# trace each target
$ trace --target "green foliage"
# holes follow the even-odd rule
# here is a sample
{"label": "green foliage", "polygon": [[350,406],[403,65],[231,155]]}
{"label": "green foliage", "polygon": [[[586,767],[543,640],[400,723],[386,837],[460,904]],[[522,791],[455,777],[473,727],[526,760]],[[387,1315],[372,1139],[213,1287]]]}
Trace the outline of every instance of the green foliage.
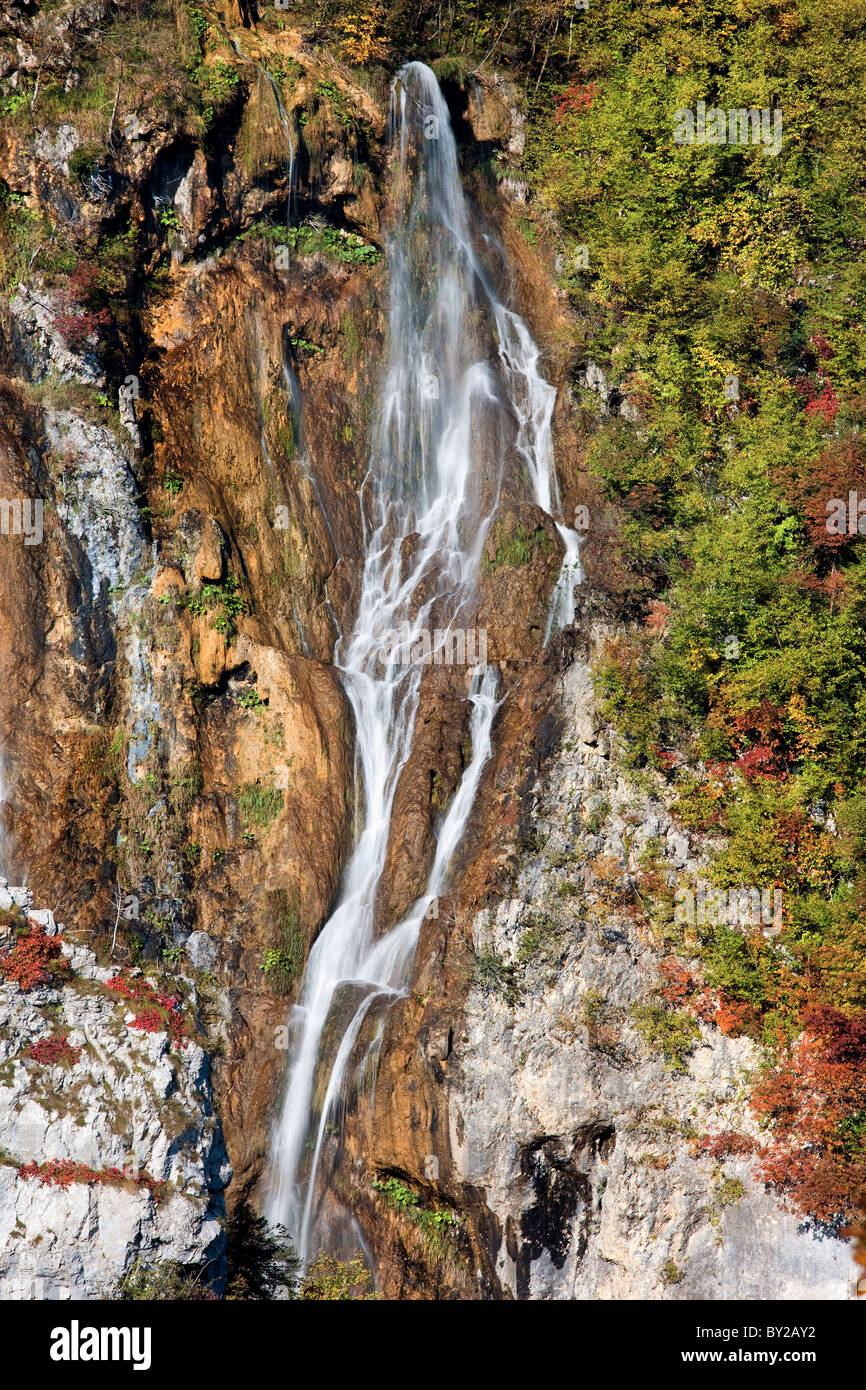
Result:
{"label": "green foliage", "polygon": [[226,1226],[228,1272],[226,1300],[270,1301],[286,1295],[295,1296],[300,1261],[296,1257],[288,1236],[282,1227],[270,1227],[265,1217],[254,1213],[246,1198],[242,1197],[235,1205]]}
{"label": "green foliage", "polygon": [[321,354],[325,349],[300,336],[296,336],[289,339],[296,352],[305,352],[311,354]]}
{"label": "green foliage", "polygon": [[550,553],[552,546],[543,528],[539,527],[531,532],[520,523],[509,529],[506,522],[496,522],[491,537],[492,555],[486,550],[482,560],[482,574],[488,575],[503,567],[512,567],[526,564],[530,562],[537,547],[542,554]]}
{"label": "green foliage", "polygon": [[405,1217],[421,1230],[428,1255],[433,1259],[442,1260],[454,1252],[454,1241],[461,1223],[460,1217],[456,1212],[438,1209],[431,1210],[422,1206],[419,1195],[395,1176],[383,1181],[374,1181],[373,1187],[392,1210]]}
{"label": "green foliage", "polygon": [[482,988],[493,988],[501,991],[509,1005],[513,1007],[519,995],[519,987],[517,981],[517,967],[513,964],[507,964],[495,950],[485,950],[478,953],[475,965],[475,979]]}
{"label": "green foliage", "polygon": [[197,592],[186,595],[183,601],[190,612],[199,617],[216,609],[212,622],[213,627],[230,641],[237,633],[236,618],[247,610],[239,591],[237,580],[230,574],[221,582],[204,584]]}
{"label": "green foliage", "polygon": [[286,890],[278,890],[275,895],[274,915],[272,929],[277,943],[266,951],[262,967],[268,986],[280,995],[287,995],[302,973],[306,954],[306,941],[297,904],[289,902]]}
{"label": "green foliage", "polygon": [[231,104],[240,81],[240,74],[234,66],[223,58],[217,58],[213,64],[202,62],[193,67],[191,76],[201,92],[202,116],[206,125],[211,125],[227,108]]}
{"label": "green foliage", "polygon": [[238,789],[237,802],[242,821],[245,825],[252,824],[260,828],[266,828],[282,810],[284,797],[282,791],[273,787],[262,786],[260,782],[248,782]]}
{"label": "green foliage", "polygon": [[724,1177],[715,1188],[715,1200],[720,1207],[737,1206],[746,1193],[745,1185],[740,1178],[732,1177]]}
{"label": "green foliage", "polygon": [[200,43],[204,40],[209,27],[209,23],[203,11],[188,3],[185,7],[189,20],[191,30],[196,40]]}
{"label": "green foliage", "polygon": [[27,207],[21,195],[10,192],[4,184],[0,182],[0,283],[6,292],[12,292],[31,270],[40,268],[51,237],[51,230],[47,220],[35,211]]}
{"label": "green foliage", "polygon": [[612,809],[609,802],[606,798],[601,800],[597,806],[593,808],[587,820],[586,827],[588,833],[592,835],[597,835],[604,825]]}
{"label": "green foliage", "polygon": [[86,144],[77,147],[69,157],[68,162],[69,173],[73,180],[82,185],[86,183],[93,173],[101,153],[100,147],[94,144]]}
{"label": "green foliage", "polygon": [[675,1071],[686,1071],[686,1062],[700,1036],[700,1030],[697,1022],[691,1014],[671,1010],[659,1003],[649,1003],[633,1006],[630,1012],[633,1021],[644,1041],[652,1050],[660,1052],[669,1068]]}
{"label": "green foliage", "polygon": [[[712,835],[710,877],[720,888],[782,890],[783,931],[771,939],[724,925],[700,925],[685,949],[694,960],[695,980],[672,998],[731,1033],[746,1032],[767,1047],[767,1065],[779,1065],[815,1007],[834,1005],[852,1016],[866,1003],[866,845],[859,802],[866,779],[866,543],[857,530],[833,536],[826,525],[833,498],[865,497],[866,342],[862,330],[866,220],[866,132],[857,115],[866,68],[866,14],[853,0],[806,0],[790,10],[771,0],[749,0],[735,16],[718,0],[691,9],[645,1],[593,0],[590,9],[544,46],[545,69],[528,98],[525,170],[534,188],[533,225],[520,226],[545,249],[544,210],[554,216],[562,286],[574,309],[574,366],[593,360],[630,407],[625,418],[572,378],[599,498],[592,512],[616,519],[595,549],[587,543],[589,574],[626,620],[596,663],[595,682],[604,715],[619,727],[626,764],[661,772],[671,785],[676,817],[691,831]],[[754,145],[676,144],[674,115],[700,101],[723,110],[777,107],[782,113],[782,151],[768,156]],[[695,1037],[692,1015],[644,1004],[634,1021],[672,1065],[681,1066]],[[680,952],[675,926],[656,910],[664,892],[644,886],[654,930]],[[815,1143],[779,1169],[805,1171],[818,1153]],[[823,1207],[845,1186],[824,1176]],[[519,47],[528,2],[507,36]],[[809,1101],[793,1094],[788,1112],[807,1114]],[[586,264],[576,272],[570,252],[587,247]],[[859,1126],[857,1103],[844,1122]]]}
{"label": "green foliage", "polygon": [[524,965],[534,960],[552,963],[559,960],[562,954],[562,940],[566,929],[547,914],[536,912],[532,917],[530,923],[521,936],[517,954],[517,964]]}
{"label": "green foliage", "polygon": [[333,1256],[322,1254],[313,1261],[302,1281],[296,1297],[303,1301],[378,1301],[382,1296],[374,1289],[372,1276],[359,1253],[348,1262]]}
{"label": "green foliage", "polygon": [[674,1260],[670,1258],[665,1263],[662,1270],[662,1282],[664,1286],[673,1286],[683,1281],[685,1277],[685,1271],[679,1268]]}
{"label": "green foliage", "polygon": [[307,257],[322,254],[340,263],[354,265],[376,265],[381,259],[381,253],[356,233],[332,227],[304,223],[300,226],[288,229],[286,240],[289,247],[299,255]]}
{"label": "green foliage", "polygon": [[203,1271],[197,1268],[191,1269],[175,1261],[165,1261],[149,1265],[139,1258],[124,1276],[111,1297],[118,1302],[141,1301],[212,1301],[216,1296],[203,1281]]}
{"label": "green foliage", "polygon": [[355,121],[347,96],[331,80],[320,80],[317,84],[315,90],[315,97],[320,101],[327,101],[331,107],[339,124],[347,130],[354,129]]}

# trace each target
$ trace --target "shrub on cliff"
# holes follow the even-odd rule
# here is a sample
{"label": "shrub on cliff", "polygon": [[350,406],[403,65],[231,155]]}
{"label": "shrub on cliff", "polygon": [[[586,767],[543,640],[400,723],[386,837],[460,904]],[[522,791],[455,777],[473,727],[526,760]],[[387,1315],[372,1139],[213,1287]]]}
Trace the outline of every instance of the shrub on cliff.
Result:
{"label": "shrub on cliff", "polygon": [[68,966],[62,958],[61,942],[58,936],[49,937],[42,925],[34,925],[18,937],[14,945],[0,956],[0,973],[8,980],[17,982],[23,991],[53,984],[57,976],[68,971]]}

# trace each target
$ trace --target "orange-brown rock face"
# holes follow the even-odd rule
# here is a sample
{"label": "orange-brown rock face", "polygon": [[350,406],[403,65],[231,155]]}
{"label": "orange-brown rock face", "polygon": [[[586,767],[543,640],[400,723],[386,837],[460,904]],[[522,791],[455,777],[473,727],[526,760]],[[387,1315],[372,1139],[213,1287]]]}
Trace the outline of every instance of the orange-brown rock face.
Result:
{"label": "orange-brown rock face", "polygon": [[[336,640],[354,621],[363,556],[361,499],[385,347],[388,278],[378,250],[388,215],[384,109],[347,70],[301,47],[292,32],[254,33],[249,7],[228,0],[218,9],[228,26],[243,24],[241,61],[221,35],[219,52],[240,74],[218,120],[170,118],[154,97],[121,95],[110,145],[90,175],[76,173],[92,135],[84,119],[38,133],[12,125],[0,135],[0,180],[69,250],[68,268],[38,253],[0,312],[0,498],[44,502],[43,537],[31,546],[24,534],[0,534],[0,751],[3,755],[5,854],[10,868],[113,964],[180,960],[200,972],[204,1028],[220,1050],[216,1084],[234,1179],[227,1199],[257,1189],[266,1166],[269,1131],[286,1072],[284,1029],[309,949],[333,907],[358,816],[353,716],[332,661]],[[427,884],[439,826],[470,759],[469,667],[480,657],[502,672],[493,750],[446,895],[422,929],[411,996],[387,1013],[376,1091],[351,1110],[334,1192],[359,1215],[390,1295],[429,1296],[495,1290],[483,1202],[468,1189],[460,1260],[440,1266],[413,1243],[371,1186],[374,1177],[399,1173],[441,1201],[456,1202],[448,1134],[449,1057],[474,964],[468,918],[508,873],[526,812],[523,797],[544,740],[553,667],[545,662],[542,637],[563,547],[549,516],[527,503],[518,468],[509,464],[484,552],[475,610],[463,616],[476,658],[424,669],[411,749],[399,774],[375,925],[381,933],[400,919]],[[493,399],[479,415],[474,510],[488,510],[503,456],[514,459],[515,419]],[[559,309],[542,265],[507,223],[500,229],[520,276],[529,321],[555,323]],[[288,168],[284,111],[296,116],[295,214],[306,234],[284,245]],[[472,115],[485,141],[509,138],[507,93],[486,107],[476,93]],[[297,73],[278,106],[259,60]],[[108,303],[110,328],[86,318]],[[433,568],[415,603],[436,594]],[[69,275],[95,299],[75,302]],[[178,103],[188,77],[169,76]],[[417,537],[403,545],[408,567]]]}

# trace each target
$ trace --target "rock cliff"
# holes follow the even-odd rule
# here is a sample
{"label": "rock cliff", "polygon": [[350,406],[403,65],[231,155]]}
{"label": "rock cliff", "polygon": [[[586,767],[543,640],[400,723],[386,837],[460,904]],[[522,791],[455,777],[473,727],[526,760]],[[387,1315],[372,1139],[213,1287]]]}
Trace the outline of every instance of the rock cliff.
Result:
{"label": "rock cliff", "polygon": [[[63,971],[30,989],[0,977],[0,1297],[104,1297],[138,1261],[201,1268],[222,1288],[225,1204],[265,1192],[272,1125],[285,1083],[287,1022],[308,954],[331,910],[360,820],[352,711],[332,660],[336,638],[352,625],[364,561],[366,476],[389,314],[384,231],[392,214],[385,75],[368,80],[290,27],[234,6],[154,6],[151,39],[133,15],[131,71],[101,45],[109,5],[0,8],[0,88],[15,118],[0,131],[5,286],[0,312],[0,497],[44,500],[42,543],[0,536],[0,735],[4,872],[64,919],[30,913],[62,946]],[[350,1252],[360,1230],[388,1298],[850,1298],[856,1281],[845,1242],[801,1228],[741,1157],[711,1158],[701,1141],[723,1129],[751,1131],[744,1089],[758,1050],[703,1021],[673,1050],[651,1034],[663,945],[640,895],[648,859],[658,879],[700,874],[705,845],[673,818],[663,777],[633,778],[596,706],[589,665],[612,621],[605,507],[583,465],[586,441],[577,385],[599,390],[594,364],[583,359],[550,249],[525,237],[525,187],[512,168],[522,153],[523,117],[511,82],[443,74],[472,208],[488,231],[504,295],[530,326],[557,394],[553,422],[565,516],[591,498],[600,522],[584,548],[586,599],[573,625],[545,644],[546,619],[563,552],[555,522],[510,478],[485,545],[474,623],[502,680],[491,754],[449,885],[422,927],[410,991],[387,1011],[375,1085],[348,1100],[342,1127],[328,1138],[328,1168],[334,1239]],[[468,700],[452,668],[425,671],[412,741],[398,783],[376,923],[391,927],[425,888],[441,818],[467,766]],[[108,83],[107,113],[73,98],[99,68]],[[1,958],[26,932],[10,898],[0,937]],[[147,1005],[165,987],[182,1000],[185,1030],[172,1034],[173,1004]],[[33,93],[36,81],[54,84],[48,112]],[[135,1026],[143,1006],[162,1010],[146,1029]]]}

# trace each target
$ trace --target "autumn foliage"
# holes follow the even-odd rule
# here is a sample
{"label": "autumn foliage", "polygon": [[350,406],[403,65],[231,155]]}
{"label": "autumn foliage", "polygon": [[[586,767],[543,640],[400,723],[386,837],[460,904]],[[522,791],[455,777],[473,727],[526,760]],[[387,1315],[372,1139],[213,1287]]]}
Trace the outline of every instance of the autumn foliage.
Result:
{"label": "autumn foliage", "polygon": [[82,348],[92,336],[98,336],[111,322],[111,316],[107,308],[96,304],[98,272],[97,266],[80,262],[71,273],[62,295],[62,308],[55,316],[55,326],[70,346],[76,349]]}
{"label": "autumn foliage", "polygon": [[158,992],[147,979],[118,975],[107,981],[106,988],[129,1001],[135,1014],[130,1027],[146,1033],[167,1032],[174,1044],[182,1048],[186,1046],[186,1032],[182,1011],[182,1001],[179,995]]}
{"label": "autumn foliage", "polygon": [[157,1180],[145,1171],[138,1172],[114,1167],[103,1169],[94,1169],[83,1163],[68,1159],[53,1159],[38,1165],[35,1160],[17,1168],[18,1177],[27,1180],[36,1179],[44,1186],[55,1186],[67,1190],[74,1184],[117,1186],[129,1184],[145,1188],[157,1199],[161,1196],[166,1186],[165,1182]]}
{"label": "autumn foliage", "polygon": [[68,1063],[75,1065],[81,1057],[81,1050],[72,1046],[68,1041],[68,1033],[61,1035],[41,1039],[28,1049],[27,1056],[44,1065],[54,1065]]}
{"label": "autumn foliage", "polygon": [[51,984],[57,971],[52,963],[62,956],[60,939],[56,936],[50,937],[41,925],[32,925],[26,933],[18,937],[15,943],[0,959],[0,971],[7,980],[14,981],[25,991]]}
{"label": "autumn foliage", "polygon": [[760,1078],[752,1091],[751,1108],[768,1137],[762,1144],[730,1130],[705,1137],[698,1149],[712,1157],[755,1154],[757,1175],[782,1195],[793,1210],[806,1214],[836,1230],[856,1215],[856,1195],[866,1183],[866,1012],[849,1015],[826,1004],[812,1009],[805,1017],[803,1031]]}

